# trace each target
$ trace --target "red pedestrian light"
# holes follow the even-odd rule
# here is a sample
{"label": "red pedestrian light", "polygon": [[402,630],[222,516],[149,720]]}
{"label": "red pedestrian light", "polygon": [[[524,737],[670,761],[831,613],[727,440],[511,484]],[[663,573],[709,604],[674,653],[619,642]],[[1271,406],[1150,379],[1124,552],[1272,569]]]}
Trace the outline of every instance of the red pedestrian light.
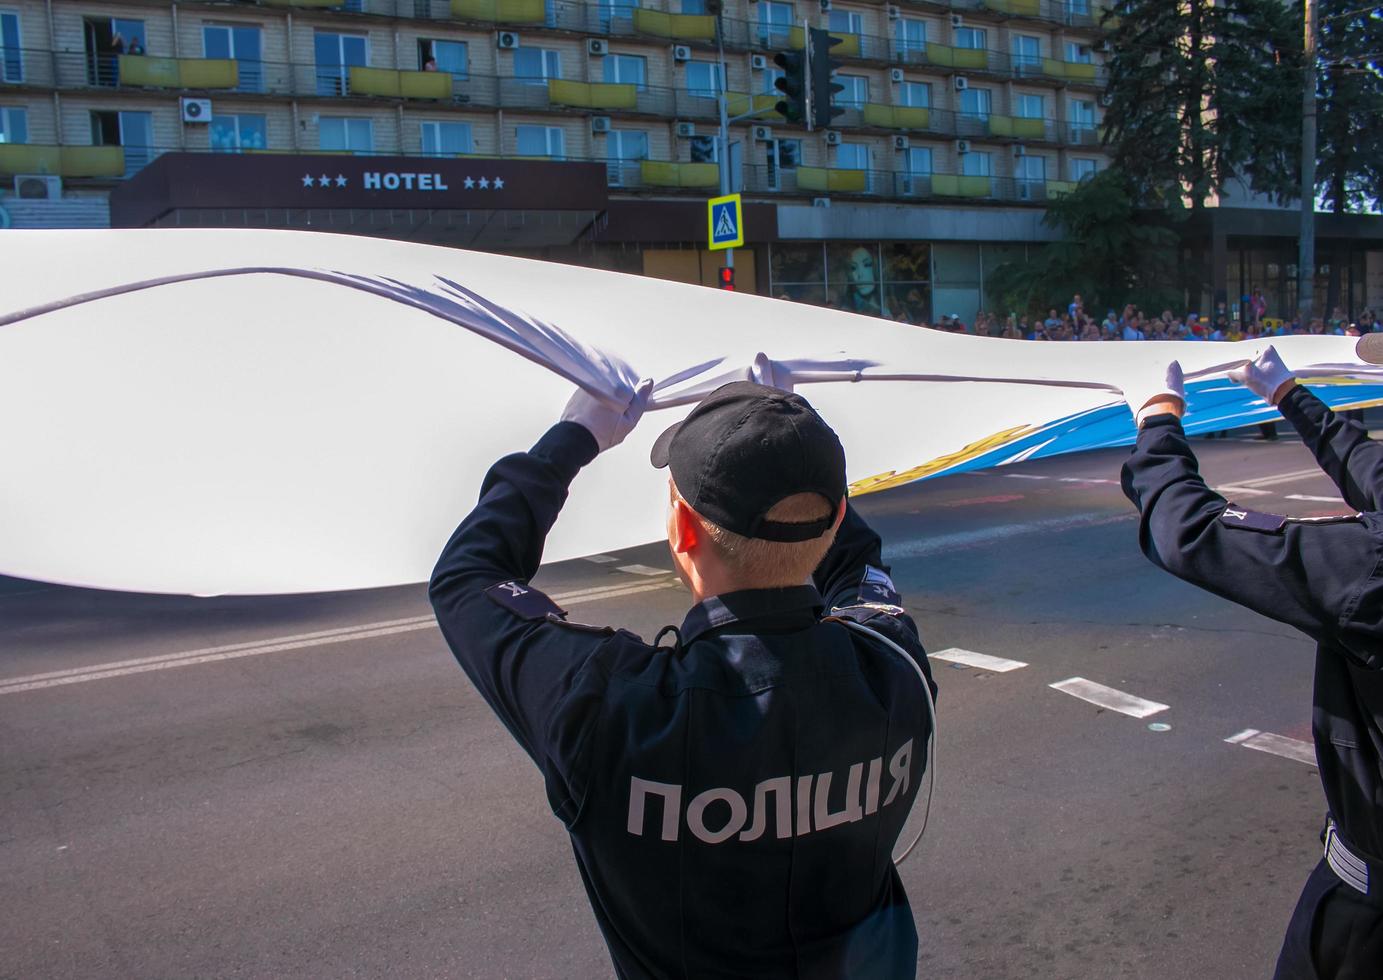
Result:
{"label": "red pedestrian light", "polygon": [[732,291],[735,291],[734,276],[734,269],[727,267],[721,267],[719,271],[720,275],[720,288]]}

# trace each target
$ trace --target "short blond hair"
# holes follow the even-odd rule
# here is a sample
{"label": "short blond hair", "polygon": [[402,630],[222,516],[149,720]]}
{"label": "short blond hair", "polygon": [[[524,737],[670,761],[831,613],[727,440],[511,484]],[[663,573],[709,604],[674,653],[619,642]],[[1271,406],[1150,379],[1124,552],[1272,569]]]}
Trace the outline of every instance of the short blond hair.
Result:
{"label": "short blond hair", "polygon": [[[698,513],[687,504],[716,554],[740,588],[769,588],[806,584],[834,542],[836,529],[834,525],[815,538],[799,542],[783,542],[747,537],[723,528]],[[767,520],[785,523],[805,523],[835,517],[837,505],[830,505],[821,494],[808,492],[791,495],[778,502],[764,515]],[[674,498],[686,502],[671,479],[670,486]]]}

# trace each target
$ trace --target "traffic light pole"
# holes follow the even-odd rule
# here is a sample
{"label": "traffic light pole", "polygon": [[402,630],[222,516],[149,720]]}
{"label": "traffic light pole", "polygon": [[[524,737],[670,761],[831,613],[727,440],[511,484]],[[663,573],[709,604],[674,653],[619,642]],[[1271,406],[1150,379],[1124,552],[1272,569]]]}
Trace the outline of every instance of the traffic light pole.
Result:
{"label": "traffic light pole", "polygon": [[1298,278],[1298,312],[1304,326],[1312,316],[1314,309],[1315,249],[1315,229],[1314,225],[1317,139],[1316,112],[1317,60],[1316,29],[1316,0],[1305,0],[1303,116]]}
{"label": "traffic light pole", "polygon": [[[719,176],[719,192],[722,197],[731,193],[730,186],[728,126],[727,71],[724,55],[722,23],[721,13],[717,13],[715,23],[719,73],[718,84],[719,134],[718,152]],[[731,270],[731,277],[733,280],[734,258],[734,248],[723,249],[725,267]],[[750,99],[752,109],[752,93]]]}

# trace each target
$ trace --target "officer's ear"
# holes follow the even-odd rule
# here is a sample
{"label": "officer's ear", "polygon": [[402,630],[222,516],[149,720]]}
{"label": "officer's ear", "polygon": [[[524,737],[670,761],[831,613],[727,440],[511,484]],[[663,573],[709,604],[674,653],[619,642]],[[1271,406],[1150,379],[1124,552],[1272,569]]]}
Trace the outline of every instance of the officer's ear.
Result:
{"label": "officer's ear", "polygon": [[673,553],[686,554],[699,547],[701,530],[698,518],[687,503],[678,496],[674,496],[671,503],[668,527],[669,544]]}
{"label": "officer's ear", "polygon": [[834,521],[831,529],[832,533],[837,531],[843,520],[846,513],[848,501],[848,496],[843,496],[838,505]]}

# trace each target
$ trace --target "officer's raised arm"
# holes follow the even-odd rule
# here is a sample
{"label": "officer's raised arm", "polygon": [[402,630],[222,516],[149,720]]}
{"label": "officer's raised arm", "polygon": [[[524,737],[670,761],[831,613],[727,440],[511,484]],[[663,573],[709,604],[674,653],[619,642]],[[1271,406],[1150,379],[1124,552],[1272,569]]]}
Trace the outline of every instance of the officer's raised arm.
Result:
{"label": "officer's raised arm", "polygon": [[544,765],[546,732],[555,710],[591,654],[614,632],[577,630],[564,622],[564,612],[545,595],[527,584],[540,565],[545,539],[564,504],[571,481],[600,452],[621,442],[641,416],[650,385],[644,384],[623,410],[611,408],[580,390],[571,398],[561,419],[528,451],[504,457],[487,472],[476,507],[452,535],[431,575],[429,595],[441,629],[458,662],[513,735],[540,766]]}
{"label": "officer's raised arm", "polygon": [[[1349,505],[1359,510],[1378,510],[1383,496],[1383,446],[1371,440],[1363,426],[1338,415],[1307,389],[1297,384],[1296,378],[1271,345],[1257,360],[1229,373],[1231,378],[1244,384],[1266,401],[1278,407],[1282,414],[1297,430],[1325,473],[1332,479]],[[1377,345],[1367,345],[1360,341],[1360,357],[1367,360]]]}
{"label": "officer's raised arm", "polygon": [[1305,522],[1255,512],[1229,503],[1205,484],[1180,421],[1184,406],[1180,367],[1173,362],[1165,385],[1125,391],[1140,426],[1134,452],[1123,468],[1121,486],[1140,512],[1139,543],[1147,558],[1179,578],[1317,637],[1332,636],[1349,650],[1372,660],[1376,623],[1368,622],[1383,602],[1383,580],[1372,573],[1383,554],[1383,538],[1360,518]]}

